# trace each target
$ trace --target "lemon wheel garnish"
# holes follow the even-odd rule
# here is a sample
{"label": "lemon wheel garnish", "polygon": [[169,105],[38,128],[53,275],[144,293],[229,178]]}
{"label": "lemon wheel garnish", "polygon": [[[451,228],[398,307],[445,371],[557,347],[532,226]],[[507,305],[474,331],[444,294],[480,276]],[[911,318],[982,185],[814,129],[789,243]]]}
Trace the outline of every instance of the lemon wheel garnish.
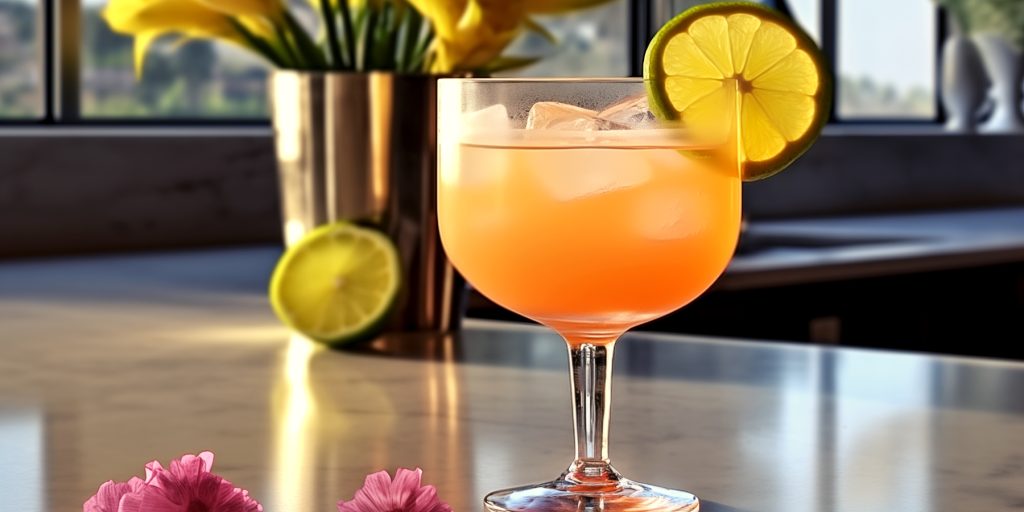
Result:
{"label": "lemon wheel garnish", "polygon": [[819,134],[828,117],[832,84],[815,43],[790,20],[769,8],[750,3],[719,3],[695,7],[677,16],[660,29],[649,46],[644,60],[644,76],[647,80],[652,108],[662,116],[698,126],[722,121],[723,109],[739,113],[739,148],[744,180],[763,179],[782,170],[807,150]]}
{"label": "lemon wheel garnish", "polygon": [[344,222],[339,222],[316,228],[283,255],[274,271],[270,286],[270,301],[278,317],[288,326],[315,340],[331,344],[338,344],[370,337],[383,324],[397,296],[400,282],[400,270],[398,253],[391,241],[383,233]]}

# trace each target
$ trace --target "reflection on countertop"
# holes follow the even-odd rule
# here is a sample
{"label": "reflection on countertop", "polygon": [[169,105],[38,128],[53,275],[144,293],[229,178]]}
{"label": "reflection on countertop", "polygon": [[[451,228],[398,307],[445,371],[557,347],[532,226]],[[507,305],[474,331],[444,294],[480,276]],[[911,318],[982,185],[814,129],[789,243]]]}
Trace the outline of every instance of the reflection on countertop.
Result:
{"label": "reflection on countertop", "polygon": [[[456,510],[477,510],[485,491],[554,476],[570,458],[571,428],[564,345],[551,332],[528,326],[470,320],[460,336],[391,336],[342,351],[327,350],[291,336],[273,318],[264,298],[265,277],[278,251],[244,249],[0,264],[0,493],[22,504],[17,511],[77,510],[102,481],[139,475],[143,463],[207,449],[216,451],[218,471],[262,500],[267,511],[332,511],[337,498],[349,498],[367,473],[382,468],[419,466]],[[693,490],[705,500],[705,512],[914,510],[919,511],[1007,510],[1024,500],[1024,363],[638,333],[627,336],[618,350],[611,451],[619,469],[636,479]]]}

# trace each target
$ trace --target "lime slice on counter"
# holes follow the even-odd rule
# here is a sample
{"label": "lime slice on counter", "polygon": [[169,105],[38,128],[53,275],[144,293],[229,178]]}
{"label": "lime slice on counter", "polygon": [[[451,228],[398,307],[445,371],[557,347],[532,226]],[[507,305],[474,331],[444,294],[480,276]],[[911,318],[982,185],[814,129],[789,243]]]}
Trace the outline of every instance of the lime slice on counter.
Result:
{"label": "lime slice on counter", "polygon": [[375,334],[386,318],[398,294],[400,279],[399,257],[393,243],[382,233],[345,222],[338,222],[323,226],[311,232],[282,256],[274,271],[270,286],[270,301],[278,317],[288,326],[312,339],[335,345],[366,338]]}
{"label": "lime slice on counter", "polygon": [[651,108],[661,116],[699,126],[711,122],[721,123],[723,109],[734,110],[729,104],[737,105],[739,112],[740,153],[744,179],[748,181],[762,179],[781,171],[807,150],[818,136],[828,117],[831,100],[831,81],[815,43],[792,21],[775,11],[758,4],[740,2],[701,5],[676,16],[658,31],[648,48],[644,63],[644,76],[648,81]]}

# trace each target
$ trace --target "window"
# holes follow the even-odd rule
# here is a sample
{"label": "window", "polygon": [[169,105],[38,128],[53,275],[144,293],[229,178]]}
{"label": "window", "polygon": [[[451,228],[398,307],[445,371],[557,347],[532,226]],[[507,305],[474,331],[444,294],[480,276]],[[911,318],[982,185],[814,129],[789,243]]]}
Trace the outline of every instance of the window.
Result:
{"label": "window", "polygon": [[42,57],[37,30],[39,23],[38,0],[0,0],[0,118],[28,119],[41,117],[43,110],[43,92]]}
{"label": "window", "polygon": [[[769,5],[785,4],[796,20],[821,47],[836,67],[835,121],[892,120],[933,121],[938,118],[935,82],[938,40],[938,10],[932,0],[764,0]],[[706,2],[702,0],[667,0],[652,4],[652,26],[656,28],[686,8]]]}
{"label": "window", "polygon": [[[158,43],[147,57],[145,75],[137,79],[133,69],[130,38],[111,32],[100,15],[109,0],[0,0],[0,120],[63,122],[152,122],[180,121],[263,122],[267,116],[266,93],[267,64],[243,50],[221,43],[194,40],[173,48],[169,40]],[[784,4],[836,65],[835,121],[896,120],[937,121],[935,77],[939,34],[938,10],[932,0],[762,0],[769,4]],[[621,76],[637,72],[650,32],[677,13],[705,0],[618,0],[602,6],[565,15],[541,17],[537,20],[560,41],[553,46],[537,33],[527,33],[508,50],[508,55],[546,57],[535,65],[503,74],[523,76]],[[294,6],[308,9],[308,0],[290,0]],[[77,44],[59,43],[58,33]],[[61,76],[50,76],[49,63]],[[312,12],[300,13],[312,22]]]}
{"label": "window", "polygon": [[82,118],[200,118],[204,117],[237,118],[263,118],[267,116],[266,97],[266,78],[268,66],[244,50],[228,45],[202,40],[191,41],[173,49],[166,41],[148,53],[145,63],[145,73],[137,80],[133,67],[131,38],[112,32],[100,15],[108,0],[84,0],[81,15],[82,36],[80,105]]}
{"label": "window", "polygon": [[933,120],[937,115],[935,82],[937,54],[936,9],[932,0],[838,0],[837,47],[836,62],[838,67],[836,99],[837,115],[841,119],[884,118],[899,118]]}
{"label": "window", "polygon": [[536,33],[528,33],[509,48],[506,54],[528,56],[543,55],[543,59],[535,64],[508,74],[526,76],[627,76],[630,71],[628,40],[629,30],[628,0],[617,0],[604,6],[561,15],[539,18],[540,23],[557,38],[558,44],[554,46]]}

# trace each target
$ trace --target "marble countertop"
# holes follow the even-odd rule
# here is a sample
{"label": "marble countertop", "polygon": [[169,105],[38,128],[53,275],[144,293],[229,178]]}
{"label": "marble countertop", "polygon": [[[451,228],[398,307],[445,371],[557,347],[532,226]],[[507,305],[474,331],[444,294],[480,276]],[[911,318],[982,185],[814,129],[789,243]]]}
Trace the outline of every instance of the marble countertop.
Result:
{"label": "marble countertop", "polygon": [[[260,499],[268,511],[332,511],[337,498],[349,498],[369,471],[417,465],[456,511],[478,511],[486,491],[555,477],[571,457],[571,430],[565,349],[559,339],[542,329],[512,324],[469,322],[459,337],[392,337],[346,351],[321,350],[302,340],[291,340],[269,311],[264,294],[266,277],[278,253],[267,248],[4,263],[0,274],[0,510],[13,512],[76,511],[101,482],[139,474],[145,462],[208,449],[217,452],[216,470]],[[1024,363],[645,334],[627,335],[617,352],[611,452],[618,468],[633,479],[691,490],[703,498],[705,511],[817,512],[1014,510],[1024,507]]]}
{"label": "marble countertop", "polygon": [[721,289],[739,289],[798,284],[839,279],[851,279],[1017,262],[1024,262],[1024,207],[974,210],[958,210],[918,213],[809,219],[753,221],[747,235],[764,240],[763,245],[747,253],[737,253],[726,273],[716,286]]}

